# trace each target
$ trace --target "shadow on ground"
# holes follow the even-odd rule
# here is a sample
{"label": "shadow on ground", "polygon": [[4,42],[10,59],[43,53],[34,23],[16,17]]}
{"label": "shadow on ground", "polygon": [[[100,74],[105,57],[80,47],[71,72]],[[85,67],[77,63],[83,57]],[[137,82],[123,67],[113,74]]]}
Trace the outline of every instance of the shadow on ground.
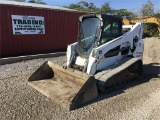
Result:
{"label": "shadow on ground", "polygon": [[83,105],[82,105],[79,107],[77,109],[87,106],[94,103],[108,98],[124,93],[125,90],[135,86],[141,84],[148,82],[153,78],[160,78],[160,63],[149,63],[151,64],[147,64],[143,65],[143,76],[137,79],[131,80],[122,84],[117,85],[119,86],[114,86],[110,88],[109,89],[109,93],[107,94],[99,93],[99,97],[96,99]]}

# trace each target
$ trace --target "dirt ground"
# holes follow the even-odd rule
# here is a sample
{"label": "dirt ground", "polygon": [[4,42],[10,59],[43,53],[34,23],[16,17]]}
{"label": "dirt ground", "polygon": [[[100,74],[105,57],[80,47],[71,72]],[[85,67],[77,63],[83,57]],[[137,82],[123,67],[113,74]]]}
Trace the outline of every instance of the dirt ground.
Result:
{"label": "dirt ground", "polygon": [[106,119],[113,120],[160,120],[160,39],[156,38],[144,38],[145,46],[144,51],[144,61],[143,59],[144,67],[144,74],[142,78],[134,81],[129,82],[126,86],[112,92],[108,94],[101,94],[99,98],[83,106],[78,109],[72,111],[68,111],[68,110],[58,105],[34,89],[27,85],[27,78],[45,61],[50,60],[55,62],[60,60],[65,59],[65,57],[51,58],[39,59],[4,65],[0,66],[0,120],[46,120],[95,120],[99,119],[106,120]]}

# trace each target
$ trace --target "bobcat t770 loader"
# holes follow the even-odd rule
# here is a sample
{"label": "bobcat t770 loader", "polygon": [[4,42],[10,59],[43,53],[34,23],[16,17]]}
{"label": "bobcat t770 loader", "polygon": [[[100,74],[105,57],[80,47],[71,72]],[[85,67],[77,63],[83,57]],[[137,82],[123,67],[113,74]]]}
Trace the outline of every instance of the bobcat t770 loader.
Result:
{"label": "bobcat t770 loader", "polygon": [[29,85],[39,91],[46,96],[50,98],[55,102],[63,106],[67,106],[69,110],[75,109],[75,108],[98,97],[99,92],[107,93],[108,88],[112,86],[141,76],[143,71],[142,67],[143,63],[142,62],[144,43],[142,39],[143,27],[141,23],[137,23],[128,31],[124,33],[122,29],[122,21],[121,19],[111,15],[95,14],[85,15],[79,17],[80,24],[77,42],[72,44],[68,45],[66,55],[67,56],[66,65],[61,66],[52,62],[48,61],[43,64],[33,74],[29,79]]}

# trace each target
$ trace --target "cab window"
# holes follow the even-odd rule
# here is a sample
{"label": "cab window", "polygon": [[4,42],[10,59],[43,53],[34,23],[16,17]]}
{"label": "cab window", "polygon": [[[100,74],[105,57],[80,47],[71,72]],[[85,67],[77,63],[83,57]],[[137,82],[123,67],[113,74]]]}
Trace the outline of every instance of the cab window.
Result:
{"label": "cab window", "polygon": [[119,36],[119,23],[116,21],[111,20],[107,20],[104,25],[104,27],[102,31],[101,42],[100,44],[103,44],[112,40]]}

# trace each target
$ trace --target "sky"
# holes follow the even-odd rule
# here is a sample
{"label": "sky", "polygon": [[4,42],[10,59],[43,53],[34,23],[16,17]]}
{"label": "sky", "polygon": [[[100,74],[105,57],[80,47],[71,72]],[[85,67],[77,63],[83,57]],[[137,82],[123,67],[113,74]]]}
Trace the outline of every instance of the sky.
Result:
{"label": "sky", "polygon": [[[148,0],[83,0],[89,3],[92,2],[96,5],[94,6],[100,7],[101,7],[101,6],[103,3],[108,2],[110,3],[110,7],[116,9],[126,9],[134,11],[132,10],[136,11],[135,12],[142,7],[142,4],[145,4]],[[61,6],[65,6],[69,5],[73,3],[74,4],[78,3],[78,2],[82,0],[42,0],[45,2],[49,5]],[[150,0],[154,5],[155,9],[155,11],[156,11],[160,10],[160,0]]]}

